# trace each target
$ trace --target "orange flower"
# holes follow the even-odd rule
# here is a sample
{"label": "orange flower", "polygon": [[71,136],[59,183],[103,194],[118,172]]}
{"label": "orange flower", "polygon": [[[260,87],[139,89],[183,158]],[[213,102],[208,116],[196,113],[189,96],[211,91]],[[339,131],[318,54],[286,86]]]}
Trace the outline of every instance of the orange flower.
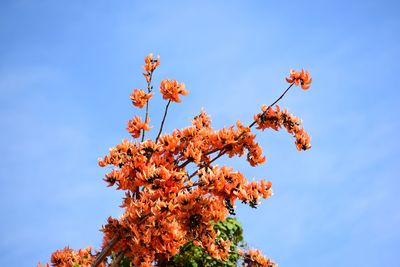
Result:
{"label": "orange flower", "polygon": [[311,148],[310,139],[310,137],[306,131],[303,130],[305,129],[298,129],[300,130],[295,133],[296,142],[295,143],[298,150],[307,150]]}
{"label": "orange flower", "polygon": [[146,105],[147,101],[151,98],[153,94],[151,93],[146,93],[141,89],[134,89],[130,96],[130,98],[132,101],[133,105],[137,107],[142,108]]}
{"label": "orange flower", "polygon": [[278,265],[273,262],[272,261],[261,254],[261,251],[254,249],[249,249],[248,251],[244,251],[240,249],[239,248],[239,253],[244,259],[243,266],[246,267],[256,266],[263,267],[277,267]]}
{"label": "orange flower", "polygon": [[156,59],[153,58],[153,54],[151,52],[150,54],[146,56],[144,60],[145,62],[145,66],[143,66],[143,68],[147,73],[151,73],[152,72],[159,66],[160,62],[159,60],[160,56],[158,55]]}
{"label": "orange flower", "polygon": [[290,77],[285,80],[289,83],[294,83],[297,87],[300,83],[302,89],[306,90],[310,87],[309,84],[311,84],[312,80],[312,79],[307,70],[304,72],[303,68],[301,72],[299,72],[294,70],[290,70]]}
{"label": "orange flower", "polygon": [[145,122],[143,122],[139,116],[135,116],[134,118],[129,121],[128,122],[128,127],[126,128],[129,133],[135,138],[136,138],[140,137],[142,129],[146,131],[151,129],[151,128],[148,124],[148,120]]}
{"label": "orange flower", "polygon": [[[91,247],[90,246],[86,248],[76,251],[68,247],[66,247],[62,250],[58,250],[51,255],[51,260],[52,266],[58,267],[62,267],[85,266],[90,266],[93,262],[95,258],[92,253],[91,251]],[[98,266],[104,267],[104,266],[103,262]],[[44,267],[49,266],[47,263]],[[39,267],[41,267],[40,262],[38,266]]]}
{"label": "orange flower", "polygon": [[163,99],[168,99],[174,102],[181,102],[179,95],[180,94],[184,96],[188,94],[188,90],[184,90],[185,86],[184,82],[179,83],[175,80],[171,80],[167,79],[162,81],[160,87],[160,91],[163,95]]}

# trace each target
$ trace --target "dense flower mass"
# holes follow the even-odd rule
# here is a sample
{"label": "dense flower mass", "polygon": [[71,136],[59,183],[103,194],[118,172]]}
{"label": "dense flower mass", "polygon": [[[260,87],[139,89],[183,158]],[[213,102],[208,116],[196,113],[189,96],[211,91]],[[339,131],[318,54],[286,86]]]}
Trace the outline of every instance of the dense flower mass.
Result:
{"label": "dense flower mass", "polygon": [[[58,250],[52,254],[51,258],[51,262],[52,266],[73,267],[81,266],[82,267],[89,267],[95,258],[91,251],[91,246],[84,249],[80,249],[76,251],[66,246],[63,250]],[[105,267],[104,262],[99,265],[101,267]],[[46,264],[42,267],[50,267],[50,264]],[[39,262],[38,267],[42,266]]]}
{"label": "dense flower mass", "polygon": [[290,70],[290,77],[286,78],[286,81],[289,83],[294,83],[296,86],[301,85],[301,88],[305,90],[309,89],[310,85],[308,84],[311,84],[312,80],[311,76],[310,76],[308,71],[304,71],[303,68],[301,72],[299,72],[294,70]]}
{"label": "dense flower mass", "polygon": [[[83,250],[75,251],[69,248],[53,253],[51,260],[53,266],[111,266],[106,257],[112,253],[112,266],[116,266],[123,259],[133,266],[174,266],[173,257],[182,252],[182,247],[196,246],[210,258],[221,262],[232,260],[232,255],[240,255],[244,266],[255,266],[272,267],[277,266],[257,250],[236,251],[237,241],[226,238],[216,226],[217,223],[227,220],[228,216],[235,215],[235,204],[237,199],[255,209],[262,199],[266,199],[272,196],[272,183],[266,180],[250,181],[240,172],[231,167],[216,165],[215,161],[226,154],[229,158],[243,156],[251,166],[256,166],[267,161],[252,129],[254,124],[258,130],[272,129],[277,130],[283,128],[294,136],[297,149],[305,150],[310,148],[310,136],[302,129],[301,120],[291,115],[287,110],[281,111],[279,107],[263,106],[262,112],[254,115],[254,122],[247,127],[238,120],[234,126],[217,129],[212,128],[210,116],[204,111],[193,118],[191,125],[171,132],[162,134],[163,127],[170,102],[181,102],[180,96],[188,93],[184,83],[166,79],[161,81],[160,90],[163,98],[169,100],[164,115],[157,138],[144,140],[145,132],[151,129],[146,107],[146,117],[144,121],[137,114],[128,123],[127,130],[133,138],[142,137],[142,141],[124,139],[121,143],[110,149],[109,154],[98,160],[101,167],[112,167],[103,180],[109,185],[125,192],[121,207],[125,210],[120,218],[108,218],[107,224],[103,226],[104,242],[101,253],[92,254],[90,247]],[[150,83],[153,71],[159,66],[159,56],[155,60],[151,54],[145,58],[145,75],[148,86],[148,93],[136,88],[130,95],[133,105],[141,108],[147,105],[152,96]],[[308,73],[300,73],[292,72],[289,82],[307,87],[311,80]]]}
{"label": "dense flower mass", "polygon": [[[247,154],[247,158],[250,164],[255,165],[266,160],[261,155],[261,149],[254,141],[255,136],[251,134],[249,129],[238,123],[238,127],[219,130],[212,129],[209,117],[204,111],[193,119],[192,126],[161,136],[157,144],[150,140],[141,143],[125,141],[110,150],[110,154],[99,161],[100,166],[112,165],[117,168],[106,175],[105,179],[107,183],[127,192],[123,205],[126,211],[120,220],[111,219],[109,224],[104,229],[107,241],[117,234],[128,238],[129,242],[120,241],[115,247],[116,250],[130,248],[125,252],[135,263],[157,261],[158,254],[170,257],[177,253],[182,245],[191,241],[204,248],[213,257],[224,259],[229,254],[230,240],[215,242],[217,235],[213,230],[212,223],[224,220],[237,199],[255,208],[260,199],[272,196],[271,182],[250,182],[240,173],[225,166],[211,166],[211,155],[216,152],[225,153],[231,156]],[[197,181],[193,183],[186,167],[189,162],[200,167],[196,173]],[[131,240],[136,240],[133,246]]]}
{"label": "dense flower mass", "polygon": [[175,102],[181,102],[179,95],[183,95],[184,96],[188,94],[188,90],[185,90],[185,85],[183,82],[179,83],[175,80],[171,80],[167,79],[162,81],[160,87],[160,91],[163,97],[163,99],[167,99],[172,101]]}

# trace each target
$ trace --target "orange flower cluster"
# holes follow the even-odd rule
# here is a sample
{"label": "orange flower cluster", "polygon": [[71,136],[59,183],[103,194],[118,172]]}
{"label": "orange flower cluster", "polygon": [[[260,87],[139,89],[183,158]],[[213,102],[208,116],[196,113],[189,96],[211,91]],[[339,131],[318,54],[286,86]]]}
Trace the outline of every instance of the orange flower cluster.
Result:
{"label": "orange flower cluster", "polygon": [[146,56],[144,60],[145,64],[143,67],[146,73],[144,73],[144,75],[146,78],[146,79],[148,83],[151,79],[151,75],[154,70],[159,66],[160,62],[160,57],[158,54],[157,58],[154,59],[153,55],[151,52],[150,54]]}
{"label": "orange flower cluster", "polygon": [[278,267],[278,265],[273,262],[269,259],[268,259],[264,256],[262,254],[259,250],[251,249],[247,251],[241,250],[239,250],[239,254],[241,255],[244,260],[243,265],[243,267]]}
{"label": "orange flower cluster", "polygon": [[289,83],[294,83],[297,87],[300,83],[302,89],[306,90],[310,87],[309,84],[311,84],[312,80],[311,76],[310,76],[308,71],[304,72],[303,68],[301,72],[299,72],[294,70],[290,70],[290,77],[286,78],[286,81]]}
{"label": "orange flower cluster", "polygon": [[295,143],[298,150],[306,150],[311,148],[310,141],[310,137],[306,131],[302,127],[302,121],[298,118],[293,116],[289,113],[287,109],[285,111],[281,111],[279,106],[277,104],[275,111],[273,108],[263,105],[261,109],[262,113],[254,115],[254,118],[257,124],[257,129],[264,130],[268,128],[271,128],[277,131],[283,127],[287,130],[287,132],[293,135],[296,139]]}
{"label": "orange flower cluster", "polygon": [[[115,246],[116,251],[128,248],[126,254],[136,263],[141,262],[142,266],[150,266],[150,262],[157,261],[157,255],[171,257],[179,251],[179,247],[191,240],[202,247],[215,258],[223,259],[229,254],[230,240],[220,240],[216,243],[218,233],[214,232],[213,223],[225,219],[238,199],[255,208],[261,198],[269,198],[272,194],[271,183],[263,180],[259,182],[254,181],[250,182],[241,174],[228,167],[211,166],[212,155],[222,151],[231,157],[247,154],[247,160],[254,166],[265,161],[258,144],[254,142],[255,136],[248,127],[244,127],[238,122],[236,128],[232,127],[219,130],[212,129],[209,116],[203,111],[194,118],[191,126],[162,135],[157,143],[150,140],[141,143],[124,140],[122,143],[111,149],[109,154],[99,161],[100,166],[112,165],[116,168],[106,175],[105,181],[111,186],[116,185],[118,189],[125,190],[127,194],[122,205],[126,211],[120,220],[110,219],[110,223],[103,228],[108,241],[117,234],[126,237]],[[192,181],[187,168],[188,163],[194,164],[200,170],[195,174],[196,178]]]}
{"label": "orange flower cluster", "polygon": [[272,194],[272,183],[268,181],[262,180],[259,182],[252,181],[251,183],[247,182],[243,175],[239,172],[234,172],[233,169],[225,166],[220,167],[215,165],[214,167],[201,170],[199,174],[199,184],[208,188],[211,193],[224,199],[230,203],[233,206],[236,199],[238,199],[245,203],[249,203],[252,208],[256,206],[261,198],[269,198]]}
{"label": "orange flower cluster", "polygon": [[163,99],[167,99],[172,101],[175,102],[181,102],[179,95],[180,94],[184,96],[188,94],[188,90],[184,90],[185,86],[184,82],[179,83],[175,80],[171,80],[167,79],[162,81],[160,87],[160,91],[163,97]]}
{"label": "orange flower cluster", "polygon": [[127,131],[132,135],[132,137],[136,138],[140,137],[142,129],[147,131],[151,129],[151,128],[148,124],[148,120],[144,122],[142,120],[139,116],[135,116],[135,117],[131,119],[128,123]]}
{"label": "orange flower cluster", "polygon": [[[91,248],[90,246],[86,248],[76,251],[66,246],[63,250],[58,250],[52,254],[51,259],[52,266],[73,267],[78,266],[85,267],[89,267],[95,258],[91,252]],[[50,264],[46,264],[42,267],[50,267]],[[98,266],[105,267],[105,264],[102,263]],[[38,267],[42,266],[39,262]]]}
{"label": "orange flower cluster", "polygon": [[131,93],[130,98],[132,100],[132,104],[137,107],[142,108],[146,105],[147,101],[151,98],[153,94],[151,93],[145,93],[143,90],[139,89],[133,89],[135,90]]}
{"label": "orange flower cluster", "polygon": [[179,193],[171,193],[167,198],[165,191],[170,191],[159,189],[155,190],[147,189],[140,193],[139,199],[134,201],[128,195],[123,204],[126,213],[118,220],[109,218],[109,223],[103,228],[106,242],[117,234],[123,236],[122,240],[117,243],[114,248],[117,251],[125,251],[125,255],[131,259],[134,266],[151,266],[152,262],[160,260],[159,255],[169,258],[179,252],[179,248],[190,240],[197,245],[205,248],[215,258],[226,259],[230,246],[230,241],[219,240],[219,242],[215,242],[219,235],[213,229],[212,221],[218,221],[224,219],[227,214],[223,200],[208,195],[204,195],[204,191],[198,188],[191,190],[183,190]]}
{"label": "orange flower cluster", "polygon": [[[239,200],[255,208],[262,198],[266,199],[272,196],[272,183],[264,180],[250,182],[239,172],[230,167],[214,165],[214,161],[224,155],[230,157],[246,155],[246,159],[251,166],[256,166],[265,162],[266,158],[262,154],[262,149],[255,140],[256,136],[251,129],[255,123],[260,130],[268,128],[278,130],[283,127],[291,134],[295,135],[297,148],[305,150],[310,148],[310,138],[301,126],[300,120],[277,106],[275,110],[270,107],[262,106],[262,113],[254,115],[254,122],[249,126],[245,126],[238,121],[235,126],[216,130],[212,128],[210,117],[203,111],[192,120],[192,125],[182,129],[175,129],[171,134],[161,134],[168,107],[171,102],[181,102],[180,96],[188,93],[183,83],[168,79],[161,82],[160,89],[163,98],[169,100],[157,138],[144,140],[145,131],[150,130],[147,108],[144,122],[139,116],[134,116],[128,123],[127,131],[135,138],[142,136],[142,142],[125,140],[111,149],[106,157],[98,159],[100,167],[111,166],[112,170],[104,178],[108,185],[126,191],[121,207],[125,209],[120,219],[109,218],[107,224],[103,227],[104,237],[103,250],[112,243],[112,249],[116,254],[121,253],[130,259],[133,266],[158,266],[178,253],[180,248],[189,242],[204,249],[209,255],[216,259],[225,260],[229,255],[232,241],[223,239],[215,229],[214,224],[234,214],[235,202]],[[71,266],[76,263],[86,266],[95,260],[88,248],[77,252],[65,247],[64,251],[56,251],[52,257],[53,266]],[[145,75],[148,86],[148,93],[136,88],[130,96],[134,106],[143,108],[152,96],[151,89],[151,79],[153,71],[159,66],[159,56],[155,60],[151,54],[145,58]],[[275,266],[258,252],[251,250],[243,254],[248,266]],[[300,83],[306,86],[309,82],[307,73],[291,73],[291,81],[296,84]]]}

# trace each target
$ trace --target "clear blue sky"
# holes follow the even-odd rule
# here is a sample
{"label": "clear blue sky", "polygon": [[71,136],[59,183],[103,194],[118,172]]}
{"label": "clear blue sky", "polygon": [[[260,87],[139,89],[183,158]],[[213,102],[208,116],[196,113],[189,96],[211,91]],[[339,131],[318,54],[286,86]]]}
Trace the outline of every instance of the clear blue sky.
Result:
{"label": "clear blue sky", "polygon": [[[291,68],[307,68],[313,77],[312,88],[306,92],[296,88],[280,104],[301,117],[312,138],[312,150],[300,153],[295,148],[292,138],[285,133],[265,132],[258,135],[268,160],[267,164],[255,169],[238,160],[232,163],[248,177],[266,178],[273,182],[275,195],[256,210],[239,206],[238,217],[244,225],[246,238],[250,246],[261,249],[282,266],[400,266],[400,212],[399,93],[397,77],[400,54],[400,7],[398,1],[189,1],[62,1],[16,1],[0,2],[0,122],[1,126],[0,197],[0,262],[2,266],[32,266],[49,260],[51,252],[69,245],[74,248],[91,246],[98,248],[101,242],[100,228],[109,215],[119,216],[120,193],[106,186],[102,179],[106,170],[97,166],[97,159],[128,135],[125,130],[127,120],[136,113],[129,101],[131,89],[145,86],[141,71],[142,59],[150,52],[161,55],[161,65],[156,74],[156,84],[163,78],[175,78],[185,82],[190,91],[181,104],[172,106],[165,130],[185,126],[202,107],[211,114],[215,128],[229,125],[239,119],[249,123],[261,104],[272,102],[286,86],[284,79]],[[151,105],[152,121],[156,126],[162,113],[161,101],[157,100]]]}

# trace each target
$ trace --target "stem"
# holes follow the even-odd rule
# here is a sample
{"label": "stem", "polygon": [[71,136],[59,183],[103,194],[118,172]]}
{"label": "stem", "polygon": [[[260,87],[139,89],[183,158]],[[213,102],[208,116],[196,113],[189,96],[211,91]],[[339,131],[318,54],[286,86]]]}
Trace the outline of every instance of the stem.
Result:
{"label": "stem", "polygon": [[118,267],[120,262],[123,258],[125,253],[126,253],[126,249],[125,251],[120,251],[117,255],[117,256],[112,263],[111,267]]}
{"label": "stem", "polygon": [[[152,89],[151,84],[153,71],[152,70],[149,74],[149,81],[147,83],[147,89],[148,93],[150,93]],[[149,100],[147,100],[146,105],[146,109],[145,122],[147,122],[149,110]],[[141,142],[143,142],[145,137],[145,131],[146,130],[142,129],[142,137]]]}
{"label": "stem", "polygon": [[117,236],[114,236],[102,250],[94,262],[91,266],[93,267],[97,267],[105,258],[110,252],[115,245],[120,239],[122,237],[119,235],[115,235]]}
{"label": "stem", "polygon": [[[188,160],[190,159],[187,160],[177,167],[179,168],[183,168],[188,165],[188,164],[192,162],[192,160]],[[219,148],[218,149],[214,149],[206,153],[204,153],[205,156],[209,155],[218,151],[222,149]],[[223,146],[222,150],[224,148]]]}
{"label": "stem", "polygon": [[[149,107],[149,103],[148,102],[150,101],[147,101],[146,104],[146,109],[145,122],[147,122],[148,114]],[[145,137],[145,131],[146,130],[142,129],[142,137],[141,142],[143,142]]]}
{"label": "stem", "polygon": [[[112,249],[122,237],[120,234],[118,234],[114,236],[102,250],[94,262],[95,263],[92,263],[91,267],[97,267],[105,258],[110,253]],[[152,214],[150,213],[145,215],[136,223],[139,225],[143,223],[143,222]]]}
{"label": "stem", "polygon": [[208,163],[204,166],[201,167],[190,175],[188,178],[189,180],[197,174],[202,168],[209,167],[211,163],[212,163],[216,160],[222,156],[227,152],[223,150],[225,148],[223,148],[219,151],[221,152]]}
{"label": "stem", "polygon": [[[289,87],[283,92],[279,98],[275,100],[272,104],[270,104],[266,110],[266,111],[263,112],[263,114],[271,107],[281,100],[283,97],[290,89],[294,84],[295,83],[291,83]],[[250,128],[254,126],[256,122],[256,120],[254,120],[248,127]]]}
{"label": "stem", "polygon": [[165,121],[169,106],[171,102],[171,100],[169,100],[165,108],[164,116],[163,117],[159,132],[156,138],[155,142],[156,144],[158,140],[162,132],[162,131]]}

